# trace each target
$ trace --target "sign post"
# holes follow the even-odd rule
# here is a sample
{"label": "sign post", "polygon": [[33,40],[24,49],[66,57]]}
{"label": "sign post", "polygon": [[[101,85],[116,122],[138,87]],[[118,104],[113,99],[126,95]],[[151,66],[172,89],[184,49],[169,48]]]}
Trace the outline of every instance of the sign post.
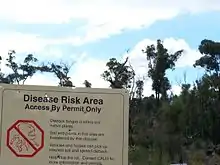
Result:
{"label": "sign post", "polygon": [[32,86],[24,85],[20,86],[14,85],[1,85],[0,89],[1,119],[1,141],[0,164],[7,164],[58,165],[128,165],[128,115],[129,111],[128,94],[126,90],[112,89],[80,88],[73,89],[71,88],[43,86]]}

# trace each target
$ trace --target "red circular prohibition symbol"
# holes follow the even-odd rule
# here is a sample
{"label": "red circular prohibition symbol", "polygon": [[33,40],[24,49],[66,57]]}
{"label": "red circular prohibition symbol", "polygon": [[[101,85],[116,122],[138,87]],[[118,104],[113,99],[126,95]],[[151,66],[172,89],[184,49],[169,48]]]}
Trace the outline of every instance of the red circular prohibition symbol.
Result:
{"label": "red circular prohibition symbol", "polygon": [[7,146],[15,156],[19,157],[23,157],[30,158],[35,156],[44,146],[44,132],[42,128],[33,120],[18,120],[7,130],[7,134],[6,143]]}

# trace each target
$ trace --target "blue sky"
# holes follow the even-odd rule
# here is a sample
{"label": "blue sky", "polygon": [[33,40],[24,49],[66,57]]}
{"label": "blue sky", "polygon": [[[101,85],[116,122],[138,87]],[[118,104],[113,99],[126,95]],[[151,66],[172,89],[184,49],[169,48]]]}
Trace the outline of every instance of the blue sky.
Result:
{"label": "blue sky", "polygon": [[[33,53],[42,61],[62,61],[70,63],[75,61],[70,75],[73,81],[76,86],[82,86],[85,79],[89,80],[93,85],[93,87],[108,87],[108,84],[101,79],[100,75],[105,68],[105,64],[109,58],[114,57],[120,60],[127,56],[130,56],[130,62],[134,67],[138,76],[145,76],[147,72],[147,62],[145,56],[141,53],[141,49],[150,44],[154,43],[158,39],[162,39],[165,45],[171,52],[176,51],[182,48],[186,50],[178,62],[176,70],[167,72],[169,78],[173,86],[173,90],[176,94],[180,90],[179,85],[183,80],[184,72],[187,77],[187,82],[191,83],[202,75],[203,71],[192,67],[192,65],[201,55],[198,53],[197,48],[202,39],[206,38],[219,41],[220,17],[220,3],[215,0],[196,0],[192,3],[186,1],[177,1],[169,0],[163,4],[159,0],[154,2],[139,0],[134,1],[130,0],[108,0],[104,1],[94,0],[92,4],[91,1],[80,0],[44,0],[34,1],[30,2],[26,0],[17,1],[11,0],[5,2],[0,0],[0,42],[2,46],[0,51],[4,58],[9,49],[15,49],[18,54],[18,59],[20,59],[28,53]],[[27,84],[52,85],[57,85],[57,80],[51,75],[37,75],[27,81]],[[145,84],[145,95],[151,94],[151,81],[147,78]],[[10,7],[12,2],[17,7]],[[127,55],[126,51],[127,49],[131,50]],[[8,71],[4,66],[2,71]]]}

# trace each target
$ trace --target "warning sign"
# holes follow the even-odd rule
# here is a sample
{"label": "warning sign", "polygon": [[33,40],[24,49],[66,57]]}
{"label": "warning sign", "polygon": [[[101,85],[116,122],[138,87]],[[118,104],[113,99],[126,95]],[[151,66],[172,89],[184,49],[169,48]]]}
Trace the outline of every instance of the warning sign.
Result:
{"label": "warning sign", "polygon": [[32,120],[19,120],[13,124],[7,131],[7,147],[18,157],[32,157],[36,154],[43,148],[44,144],[44,132],[36,122]]}
{"label": "warning sign", "polygon": [[57,165],[128,165],[128,125],[129,99],[127,90],[113,89],[75,88],[75,89],[62,87],[14,85],[0,85],[0,105],[1,132],[0,137],[1,143],[0,160],[0,164],[6,164]]}

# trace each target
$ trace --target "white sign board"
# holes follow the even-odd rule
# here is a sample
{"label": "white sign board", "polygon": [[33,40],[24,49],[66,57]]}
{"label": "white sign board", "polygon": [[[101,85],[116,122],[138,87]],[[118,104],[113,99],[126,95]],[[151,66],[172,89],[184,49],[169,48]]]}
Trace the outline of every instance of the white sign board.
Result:
{"label": "white sign board", "polygon": [[0,164],[9,165],[17,164],[22,165],[127,165],[128,163],[128,93],[124,90],[81,88],[72,89],[70,88],[42,86],[29,86],[1,85],[0,93],[1,115],[1,141]]}

